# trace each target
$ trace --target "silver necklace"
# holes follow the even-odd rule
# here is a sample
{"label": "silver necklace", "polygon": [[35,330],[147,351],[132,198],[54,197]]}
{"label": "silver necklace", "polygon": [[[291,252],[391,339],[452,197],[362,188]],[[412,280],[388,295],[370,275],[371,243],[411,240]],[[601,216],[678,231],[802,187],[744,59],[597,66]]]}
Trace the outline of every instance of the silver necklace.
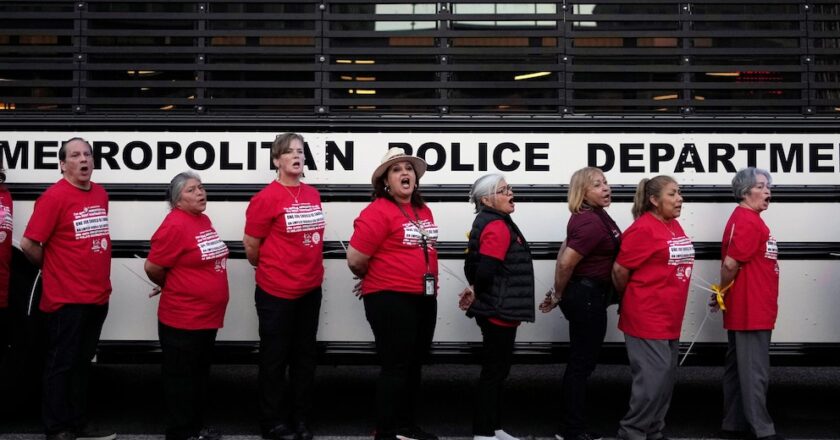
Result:
{"label": "silver necklace", "polygon": [[294,200],[294,203],[298,203],[298,198],[300,195],[302,187],[302,183],[298,185],[297,195],[293,194],[286,185],[284,185],[278,181],[281,185],[289,194]]}

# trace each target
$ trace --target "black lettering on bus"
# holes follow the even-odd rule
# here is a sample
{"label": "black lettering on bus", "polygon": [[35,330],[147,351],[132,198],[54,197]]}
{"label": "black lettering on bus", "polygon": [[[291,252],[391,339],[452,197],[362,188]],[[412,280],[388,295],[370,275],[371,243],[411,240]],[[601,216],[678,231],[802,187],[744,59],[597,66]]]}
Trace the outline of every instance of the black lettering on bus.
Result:
{"label": "black lettering on bus", "polygon": [[675,150],[672,145],[664,143],[651,143],[649,148],[651,156],[650,165],[650,171],[656,173],[660,172],[660,163],[669,161],[673,159],[675,155]]}
{"label": "black lettering on bus", "polygon": [[[45,159],[52,158],[57,158],[58,142],[56,141],[34,141],[34,164],[33,169],[59,169],[58,162],[46,162]],[[54,149],[54,151],[48,151],[48,149]]]}
{"label": "black lettering on bus", "polygon": [[637,143],[621,143],[619,146],[619,171],[623,173],[634,173],[632,172],[641,173],[646,171],[644,165],[631,165],[631,161],[636,161],[643,160],[643,154],[635,154],[631,153],[631,150],[643,150],[645,144]]}
{"label": "black lettering on bus", "polygon": [[[443,146],[434,142],[428,142],[421,145],[417,150],[417,156],[426,161],[428,165],[427,168],[428,171],[436,171],[442,169],[446,163],[447,157],[446,152]],[[433,162],[427,158],[428,152],[433,150],[435,153],[435,161]]]}
{"label": "black lettering on bus", "polygon": [[[588,147],[587,158],[587,166],[600,168],[604,173],[612,170],[615,164],[615,153],[611,146],[607,144],[595,143],[590,143],[586,146]],[[603,163],[598,163],[598,152],[603,153],[604,159]]]}
{"label": "black lettering on bus", "polygon": [[766,149],[766,145],[759,143],[747,143],[743,144],[738,144],[738,151],[747,151],[748,154],[747,167],[757,167],[757,153],[760,149],[762,151]]}
{"label": "black lettering on bus", "polygon": [[0,150],[2,153],[2,162],[5,166],[6,169],[28,169],[28,141],[20,141],[19,139],[12,150],[8,141],[0,141]]}
{"label": "black lettering on bus", "polygon": [[325,151],[325,166],[326,170],[335,170],[335,162],[338,161],[344,170],[354,170],[354,141],[350,141],[345,141],[344,152],[340,149],[335,141],[327,141]]}
{"label": "black lettering on bus", "polygon": [[709,172],[718,172],[718,164],[721,164],[726,171],[732,173],[736,172],[736,168],[732,162],[732,159],[736,152],[733,145],[725,143],[711,143],[708,148],[709,150]]}
{"label": "black lettering on bus", "polygon": [[240,163],[230,162],[230,149],[229,142],[223,140],[220,144],[220,170],[242,170],[244,165]]}
{"label": "black lettering on bus", "polygon": [[505,151],[509,150],[515,153],[520,151],[520,149],[516,144],[509,142],[504,142],[497,145],[493,153],[493,160],[495,168],[500,171],[507,172],[516,170],[521,163],[517,160],[512,160],[509,164],[505,164],[502,157]]}
{"label": "black lettering on bus", "polygon": [[121,169],[116,157],[119,153],[119,147],[116,142],[108,141],[93,141],[92,145],[94,165],[94,169],[102,169],[102,163],[103,161],[107,163],[109,168],[115,170]]}
{"label": "black lettering on bus", "polygon": [[790,145],[787,156],[785,156],[785,151],[784,146],[780,143],[770,143],[770,150],[771,154],[770,161],[770,172],[774,173],[779,171],[779,163],[781,163],[781,170],[786,173],[791,172],[795,164],[795,172],[799,173],[803,172],[804,158],[804,149],[802,143],[794,143]]}
{"label": "black lettering on bus", "polygon": [[[152,150],[150,146],[144,142],[140,141],[132,141],[125,146],[122,153],[123,162],[128,169],[135,170],[141,170],[149,167],[152,161]],[[136,162],[134,160],[134,150],[140,150],[141,156],[140,161]]]}
{"label": "black lettering on bus", "polygon": [[525,143],[525,171],[550,171],[550,166],[547,164],[537,164],[536,160],[547,160],[548,156],[547,152],[542,152],[538,153],[537,150],[548,150],[550,144],[546,143]]}
{"label": "black lettering on bus", "polygon": [[827,173],[834,172],[834,167],[829,165],[821,165],[821,161],[833,159],[831,153],[825,154],[820,152],[827,150],[834,150],[834,145],[826,143],[815,143],[813,144],[809,144],[809,172],[820,173]]}
{"label": "black lettering on bus", "polygon": [[686,168],[693,168],[695,172],[705,172],[705,169],[700,158],[700,156],[694,143],[688,143],[683,146],[676,164],[674,172],[677,173],[683,173]]}
{"label": "black lettering on bus", "polygon": [[[212,167],[215,161],[215,151],[212,146],[212,145],[204,141],[197,141],[190,144],[186,149],[185,159],[189,167],[194,170],[206,170]],[[198,150],[204,150],[204,161],[200,163],[197,159],[197,154]]]}
{"label": "black lettering on bus", "polygon": [[169,160],[175,159],[181,156],[182,152],[182,148],[179,143],[172,141],[161,141],[156,144],[157,151],[156,168],[159,170],[163,170],[167,169],[166,162]]}

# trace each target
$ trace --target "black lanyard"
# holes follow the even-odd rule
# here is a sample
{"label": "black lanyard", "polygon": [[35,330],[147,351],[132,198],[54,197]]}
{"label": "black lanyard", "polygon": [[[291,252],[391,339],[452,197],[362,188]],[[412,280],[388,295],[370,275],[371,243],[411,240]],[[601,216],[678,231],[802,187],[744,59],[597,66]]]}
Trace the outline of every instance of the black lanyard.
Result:
{"label": "black lanyard", "polygon": [[419,214],[414,206],[415,205],[411,205],[413,213],[416,219],[416,220],[411,219],[411,218],[399,203],[397,202],[398,207],[402,213],[418,230],[421,236],[422,247],[423,249],[426,266],[426,272],[431,273],[428,249],[428,245],[427,238],[428,232],[420,224],[420,219]]}

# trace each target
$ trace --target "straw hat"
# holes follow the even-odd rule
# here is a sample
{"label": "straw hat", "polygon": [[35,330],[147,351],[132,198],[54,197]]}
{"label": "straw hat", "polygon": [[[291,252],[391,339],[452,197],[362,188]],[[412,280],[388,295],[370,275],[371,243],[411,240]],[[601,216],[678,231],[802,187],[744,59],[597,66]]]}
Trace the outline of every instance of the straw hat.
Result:
{"label": "straw hat", "polygon": [[381,163],[374,171],[371,178],[371,182],[374,186],[377,180],[381,179],[383,175],[390,166],[397,162],[406,161],[410,162],[414,170],[417,180],[426,172],[427,164],[423,159],[413,156],[405,154],[404,150],[398,147],[389,149],[382,159]]}

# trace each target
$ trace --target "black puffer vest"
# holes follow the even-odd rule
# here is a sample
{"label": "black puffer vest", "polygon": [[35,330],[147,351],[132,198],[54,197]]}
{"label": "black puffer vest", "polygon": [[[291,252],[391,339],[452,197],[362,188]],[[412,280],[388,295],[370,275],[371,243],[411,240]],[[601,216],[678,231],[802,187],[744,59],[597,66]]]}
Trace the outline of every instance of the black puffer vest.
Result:
{"label": "black puffer vest", "polygon": [[526,241],[510,216],[485,206],[476,216],[470,232],[465,266],[465,270],[468,280],[474,280],[479,261],[479,239],[484,228],[494,220],[504,220],[510,232],[511,241],[500,271],[494,278],[490,292],[476,292],[476,299],[467,312],[468,316],[477,316],[499,318],[504,320],[533,322],[535,318],[534,279],[534,272],[531,254]]}

